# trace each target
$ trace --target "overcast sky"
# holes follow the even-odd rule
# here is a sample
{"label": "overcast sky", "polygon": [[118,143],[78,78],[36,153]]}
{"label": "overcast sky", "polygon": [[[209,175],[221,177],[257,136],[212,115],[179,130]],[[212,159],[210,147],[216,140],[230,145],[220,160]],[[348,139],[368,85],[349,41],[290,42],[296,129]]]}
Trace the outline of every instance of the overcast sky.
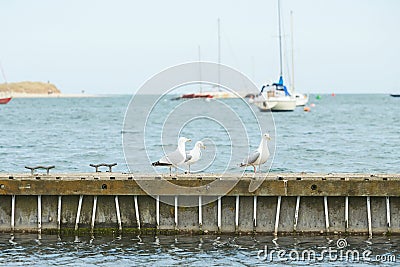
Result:
{"label": "overcast sky", "polygon": [[[0,59],[9,82],[24,81],[50,81],[65,93],[77,93],[84,89],[87,93],[132,93],[148,78],[167,67],[190,61],[198,60],[198,46],[201,46],[201,60],[216,62],[218,58],[217,19],[221,19],[221,62],[245,73],[259,86],[269,81],[279,79],[279,60],[277,33],[277,0],[241,1],[189,0],[142,1],[116,0],[112,1],[58,0],[1,0],[0,5]],[[370,93],[400,92],[400,0],[281,0],[285,34],[288,44],[286,54],[290,57],[290,10],[294,11],[295,74],[296,88],[302,92],[339,93],[365,92]],[[291,63],[285,61],[285,66]]]}

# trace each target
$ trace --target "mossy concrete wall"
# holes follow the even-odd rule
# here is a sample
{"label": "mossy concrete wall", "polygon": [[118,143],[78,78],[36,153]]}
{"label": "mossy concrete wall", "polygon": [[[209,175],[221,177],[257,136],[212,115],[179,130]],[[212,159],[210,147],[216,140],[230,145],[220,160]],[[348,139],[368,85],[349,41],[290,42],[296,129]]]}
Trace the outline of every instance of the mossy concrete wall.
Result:
{"label": "mossy concrete wall", "polygon": [[[212,194],[196,195],[191,193],[182,195],[160,188],[156,197],[150,196],[137,184],[137,179],[143,179],[156,185],[161,178],[143,175],[139,177],[126,174],[98,173],[94,174],[65,174],[43,175],[11,174],[0,175],[0,231],[6,232],[87,231],[102,231],[106,229],[124,231],[144,231],[206,233],[210,232],[233,233],[272,233],[276,234],[319,233],[378,234],[400,234],[400,175],[337,174],[333,175],[311,174],[271,174],[266,177],[242,177],[235,187],[227,193],[216,197]],[[201,176],[182,175],[178,177],[161,177],[172,183],[186,185],[206,184],[219,178],[215,175]],[[250,192],[247,188],[253,179],[265,179],[257,190]],[[185,203],[198,203],[201,195],[202,205],[181,205]],[[231,179],[238,179],[233,174]]]}

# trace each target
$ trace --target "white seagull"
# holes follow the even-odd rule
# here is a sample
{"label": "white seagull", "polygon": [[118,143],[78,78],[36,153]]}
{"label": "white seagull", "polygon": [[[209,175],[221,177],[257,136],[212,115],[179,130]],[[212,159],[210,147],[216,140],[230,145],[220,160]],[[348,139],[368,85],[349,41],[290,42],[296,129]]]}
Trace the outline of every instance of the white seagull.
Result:
{"label": "white seagull", "polygon": [[178,141],[178,146],[176,150],[166,155],[156,162],[152,162],[152,166],[168,166],[170,170],[170,176],[171,174],[171,170],[172,166],[176,167],[184,163],[186,159],[186,155],[185,146],[186,142],[190,142],[191,140],[185,137],[180,137]]}
{"label": "white seagull", "polygon": [[203,143],[202,141],[197,141],[195,144],[194,148],[191,150],[186,152],[186,158],[184,163],[187,165],[188,165],[188,173],[190,173],[190,166],[194,163],[198,161],[201,157],[202,156],[201,149],[205,149],[206,147]]}
{"label": "white seagull", "polygon": [[254,173],[256,173],[256,165],[258,165],[259,166],[259,170],[260,172],[260,165],[266,162],[268,159],[270,155],[267,142],[268,140],[272,140],[268,133],[264,133],[262,137],[261,142],[258,148],[251,154],[246,158],[244,159],[240,165],[240,167],[253,166],[254,170]]}

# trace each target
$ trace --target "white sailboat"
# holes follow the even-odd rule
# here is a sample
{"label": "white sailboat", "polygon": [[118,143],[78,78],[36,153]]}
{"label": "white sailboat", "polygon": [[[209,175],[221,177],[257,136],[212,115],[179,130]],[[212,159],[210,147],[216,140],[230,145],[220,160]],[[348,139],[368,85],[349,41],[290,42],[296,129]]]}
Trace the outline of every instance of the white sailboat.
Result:
{"label": "white sailboat", "polygon": [[288,90],[283,81],[283,75],[282,52],[282,44],[281,23],[280,0],[278,0],[278,28],[280,59],[280,75],[279,82],[271,84],[268,84],[263,86],[259,95],[254,98],[253,101],[261,111],[265,111],[269,110],[276,111],[293,111],[296,107],[296,99]]}
{"label": "white sailboat", "polygon": [[[255,97],[253,101],[261,111],[265,111],[269,110],[274,111],[291,111],[295,110],[296,106],[296,98],[289,93],[286,86],[283,83],[283,79],[280,77],[280,81],[271,85],[264,85],[259,96]],[[268,90],[265,92],[263,91]]]}
{"label": "white sailboat", "polygon": [[218,80],[217,91],[211,91],[205,92],[212,96],[212,98],[238,98],[241,97],[237,94],[233,92],[226,90],[221,90],[220,83],[221,85],[221,74],[219,68],[220,70],[221,60],[221,31],[220,20],[218,17],[218,66],[219,64],[218,71]]}
{"label": "white sailboat", "polygon": [[[200,92],[198,93],[194,93],[184,94],[180,97],[182,98],[232,98],[239,98],[240,96],[232,92],[225,90],[221,90],[220,83],[220,71],[218,67],[218,85],[214,86],[213,90],[211,90],[203,91],[201,84],[200,85]],[[218,64],[220,67],[221,61],[221,48],[220,27],[220,20],[218,17]],[[200,46],[199,49],[199,62],[201,62],[200,50]]]}

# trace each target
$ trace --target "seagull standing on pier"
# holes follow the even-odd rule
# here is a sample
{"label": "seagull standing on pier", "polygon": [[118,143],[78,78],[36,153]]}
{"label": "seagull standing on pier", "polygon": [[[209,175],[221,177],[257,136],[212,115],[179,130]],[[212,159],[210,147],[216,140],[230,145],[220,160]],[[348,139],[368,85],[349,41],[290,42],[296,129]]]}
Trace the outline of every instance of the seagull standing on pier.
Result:
{"label": "seagull standing on pier", "polygon": [[202,156],[201,149],[205,149],[206,147],[203,143],[202,141],[197,141],[193,149],[187,152],[186,153],[186,159],[184,163],[188,166],[188,173],[190,173],[190,166],[199,160],[201,157]]}
{"label": "seagull standing on pier", "polygon": [[184,163],[186,159],[186,154],[185,143],[191,141],[191,140],[185,137],[180,137],[178,141],[178,148],[173,152],[168,154],[163,157],[158,161],[152,163],[152,166],[168,166],[170,171],[170,177],[171,175],[171,169],[173,165],[175,168],[179,165]]}
{"label": "seagull standing on pier", "polygon": [[240,167],[253,166],[254,170],[254,173],[256,173],[256,165],[260,166],[259,167],[259,171],[260,171],[261,165],[265,163],[268,159],[270,155],[270,154],[267,141],[272,139],[271,138],[268,133],[264,133],[262,137],[261,142],[258,148],[251,154],[246,158],[244,159],[240,165]]}

